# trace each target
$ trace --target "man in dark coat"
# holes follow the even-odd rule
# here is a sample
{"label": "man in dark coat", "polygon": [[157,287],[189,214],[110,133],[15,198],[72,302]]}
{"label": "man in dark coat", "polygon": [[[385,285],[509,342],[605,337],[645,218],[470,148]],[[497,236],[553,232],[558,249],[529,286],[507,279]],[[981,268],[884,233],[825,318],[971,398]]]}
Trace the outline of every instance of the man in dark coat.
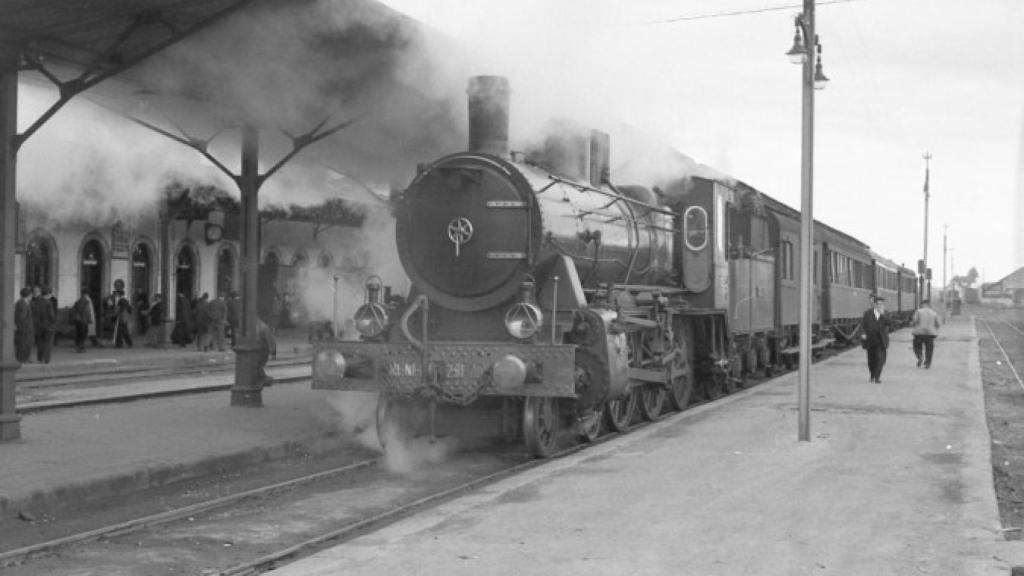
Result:
{"label": "man in dark coat", "polygon": [[34,326],[32,310],[30,299],[32,291],[26,287],[21,289],[20,294],[21,298],[15,303],[15,350],[16,358],[19,363],[26,363],[30,361],[32,347],[34,340]]}
{"label": "man in dark coat", "polygon": [[115,346],[120,349],[125,345],[130,348],[134,345],[131,336],[131,321],[133,309],[124,292],[119,290],[115,292],[116,299],[115,308],[116,312],[115,321]]}
{"label": "man in dark coat", "polygon": [[218,293],[215,299],[209,303],[209,309],[210,323],[209,330],[211,342],[211,346],[219,351],[224,351],[225,347],[224,334],[227,321],[227,305],[223,293]]}
{"label": "man in dark coat", "polygon": [[48,286],[41,289],[35,289],[38,293],[31,301],[32,316],[35,333],[35,341],[37,353],[36,359],[40,363],[50,363],[56,319],[56,314]]}
{"label": "man in dark coat", "polygon": [[185,293],[178,293],[176,301],[175,316],[175,324],[172,334],[172,342],[182,347],[185,346],[193,341],[193,314],[189,299]]}
{"label": "man in dark coat", "polygon": [[[91,300],[88,295],[88,288],[84,285],[81,290],[81,296],[72,307],[71,312],[71,319],[75,327],[75,345],[78,352],[85,352],[85,342],[88,335],[89,326],[95,323],[95,314]],[[94,336],[94,344],[98,343]]]}
{"label": "man in dark coat", "polygon": [[881,383],[880,378],[886,359],[887,348],[889,344],[889,317],[885,314],[884,305],[885,299],[879,296],[872,296],[873,307],[864,312],[861,323],[862,335],[862,346],[867,352],[868,367],[870,375],[870,382]]}
{"label": "man in dark coat", "polygon": [[196,338],[196,349],[204,352],[210,350],[210,328],[211,322],[209,297],[208,293],[204,292],[196,304],[194,310]]}

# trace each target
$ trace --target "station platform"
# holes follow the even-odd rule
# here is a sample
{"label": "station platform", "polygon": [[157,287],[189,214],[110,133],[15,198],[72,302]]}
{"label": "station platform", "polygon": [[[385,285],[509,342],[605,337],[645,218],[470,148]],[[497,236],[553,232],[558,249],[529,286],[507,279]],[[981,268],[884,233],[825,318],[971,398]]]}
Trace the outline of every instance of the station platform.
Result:
{"label": "station platform", "polygon": [[869,383],[864,352],[857,348],[816,364],[811,373],[810,442],[798,442],[797,373],[793,373],[708,405],[697,407],[620,438],[550,463],[274,571],[282,576],[412,574],[458,576],[535,574],[757,576],[832,575],[1016,575],[1024,564],[1024,542],[1004,540],[995,499],[976,334],[973,321],[959,317],[942,328],[932,369],[916,369],[909,330],[893,333],[882,384]]}
{"label": "station platform", "polygon": [[[79,502],[100,500],[134,491],[301,452],[314,453],[332,450],[340,443],[351,443],[338,432],[338,415],[321,392],[310,390],[308,384],[280,384],[262,390],[263,408],[231,408],[229,391],[163,397],[129,402],[88,405],[22,414],[20,440],[0,443],[0,523],[25,512],[35,516]],[[112,346],[94,348],[90,343],[84,353],[77,353],[72,346],[57,346],[49,364],[28,363],[17,371],[18,396],[39,386],[52,403],[89,401],[111,396],[151,395],[163,391],[231,386],[234,379],[234,352],[201,352],[192,346],[163,348],[140,346],[119,349]],[[277,336],[278,358],[268,363],[267,372],[280,382],[308,377],[311,347],[302,334],[282,332]],[[88,386],[47,386],[52,381],[73,376],[92,377]],[[138,373],[138,377],[101,385],[102,376]],[[18,410],[33,410],[49,402],[19,400]],[[145,376],[146,369],[167,370],[159,377]],[[178,369],[188,373],[187,379],[173,373]]]}
{"label": "station platform", "polygon": [[[916,369],[907,329],[894,334],[881,384],[869,383],[864,353],[856,348],[814,365],[811,377],[810,442],[798,442],[797,376],[795,372],[538,467],[274,571],[282,575],[478,574],[703,575],[908,575],[1005,575],[1024,565],[1024,542],[1004,540],[996,505],[975,328],[970,318],[957,318],[942,328],[932,370]],[[336,432],[339,419],[327,392],[276,384],[265,390],[263,409],[231,408],[226,392],[28,414],[22,421],[22,440],[0,445],[0,509],[7,517],[25,507],[56,505],[79,496],[104,497],[203,472],[230,459],[267,459],[298,444],[325,451],[347,437]]]}
{"label": "station platform", "polygon": [[[53,349],[50,363],[36,363],[35,349],[30,363],[21,364],[16,376],[17,381],[33,381],[75,375],[169,367],[211,366],[221,364],[230,364],[234,362],[234,354],[229,349],[222,352],[197,350],[194,343],[186,346],[169,345],[165,347],[154,347],[152,335],[136,336],[133,347],[116,348],[110,340],[100,340],[101,347],[94,346],[91,342],[87,342],[85,352],[76,352],[73,342],[62,338]],[[304,331],[278,331],[276,338],[279,360],[294,358],[309,358],[312,348]]]}

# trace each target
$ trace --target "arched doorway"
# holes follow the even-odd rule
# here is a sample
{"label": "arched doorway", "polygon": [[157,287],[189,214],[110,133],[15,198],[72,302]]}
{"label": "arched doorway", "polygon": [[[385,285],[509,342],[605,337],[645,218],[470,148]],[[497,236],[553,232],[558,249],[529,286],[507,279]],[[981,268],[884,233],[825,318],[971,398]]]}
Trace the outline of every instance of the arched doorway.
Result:
{"label": "arched doorway", "polygon": [[152,262],[152,251],[149,246],[143,243],[138,243],[132,253],[131,286],[137,300],[140,295],[144,296],[148,299],[150,295],[153,265]]}
{"label": "arched doorway", "polygon": [[83,244],[80,263],[80,271],[81,287],[86,291],[93,303],[94,308],[98,314],[102,296],[102,292],[105,261],[104,247],[97,239],[91,239]]}
{"label": "arched doorway", "polygon": [[229,247],[223,247],[218,254],[217,263],[217,293],[227,296],[235,289],[234,282],[235,259],[233,253]]}
{"label": "arched doorway", "polygon": [[192,247],[186,245],[181,247],[176,257],[175,280],[175,290],[176,294],[183,294],[190,302],[195,294],[195,288],[197,276],[196,268],[197,260]]}
{"label": "arched doorway", "polygon": [[25,265],[24,286],[44,286],[56,288],[54,275],[55,249],[52,241],[44,236],[37,234],[32,236],[26,245],[24,253],[25,259]]}

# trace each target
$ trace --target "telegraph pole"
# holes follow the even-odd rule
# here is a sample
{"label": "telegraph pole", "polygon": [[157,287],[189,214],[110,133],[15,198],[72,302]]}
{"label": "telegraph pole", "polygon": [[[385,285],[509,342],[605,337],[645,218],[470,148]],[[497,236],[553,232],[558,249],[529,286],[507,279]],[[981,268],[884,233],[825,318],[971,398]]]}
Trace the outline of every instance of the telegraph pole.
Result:
{"label": "telegraph pole", "polygon": [[947,271],[946,267],[947,259],[947,246],[948,224],[944,224],[943,245],[943,271],[942,288],[940,298],[942,305],[943,311],[942,313],[944,321],[946,317],[946,305],[947,307],[946,295],[948,290],[947,283]]}
{"label": "telegraph pole", "polygon": [[921,282],[921,299],[930,298],[931,286],[930,280],[927,276],[928,270],[928,235],[929,213],[929,199],[930,159],[934,156],[929,152],[925,152],[922,158],[926,160],[926,176],[924,186],[924,195],[925,199],[924,206],[924,235],[923,258],[923,268]]}

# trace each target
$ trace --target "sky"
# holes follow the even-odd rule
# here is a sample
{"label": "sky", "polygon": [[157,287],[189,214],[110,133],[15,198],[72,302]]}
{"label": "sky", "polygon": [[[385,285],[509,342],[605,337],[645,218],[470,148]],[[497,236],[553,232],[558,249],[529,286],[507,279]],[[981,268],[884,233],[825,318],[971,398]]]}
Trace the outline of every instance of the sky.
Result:
{"label": "sky", "polygon": [[[943,276],[943,236],[947,236],[947,277],[976,268],[983,281],[995,281],[1024,265],[1024,238],[1017,224],[1024,216],[1024,103],[1024,1],[1011,0],[840,0],[817,4],[817,27],[828,86],[815,94],[814,218],[854,235],[885,256],[913,268],[924,250],[926,152],[930,153],[928,256],[936,286]],[[801,207],[801,71],[784,54],[791,47],[799,2],[792,0],[525,0],[516,1],[384,0],[386,4],[447,35],[470,54],[472,73],[508,75],[512,88],[512,138],[525,135],[541,118],[565,116],[605,130],[621,122],[656,137],[696,160],[727,173],[792,206]],[[612,141],[612,156],[630,155]]]}

